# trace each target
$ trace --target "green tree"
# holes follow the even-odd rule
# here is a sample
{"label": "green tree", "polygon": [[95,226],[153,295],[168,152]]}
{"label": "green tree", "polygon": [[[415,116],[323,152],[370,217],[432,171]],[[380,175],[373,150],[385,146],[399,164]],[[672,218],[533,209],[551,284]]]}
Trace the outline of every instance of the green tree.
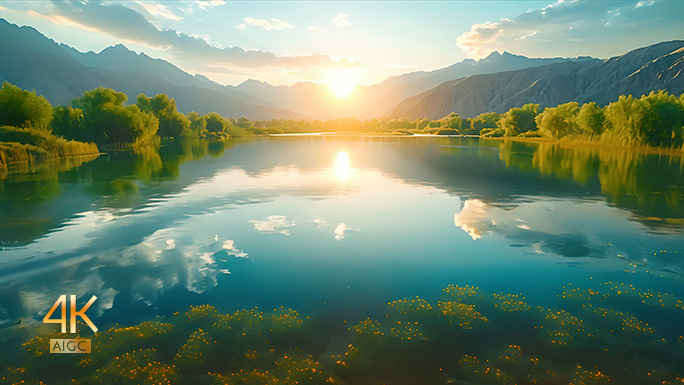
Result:
{"label": "green tree", "polygon": [[505,133],[505,131],[501,128],[485,128],[481,130],[479,134],[484,137],[503,137]]}
{"label": "green tree", "polygon": [[472,119],[468,118],[467,118],[463,120],[462,127],[459,131],[463,134],[476,134],[479,132],[473,128],[472,125]]}
{"label": "green tree", "polygon": [[42,96],[37,96],[35,92],[26,91],[6,81],[4,81],[0,90],[0,125],[5,125],[21,127],[31,127],[39,129],[48,130],[53,116],[53,109],[51,104]]}
{"label": "green tree", "polygon": [[53,109],[53,118],[51,124],[52,129],[55,134],[68,138],[75,138],[80,137],[84,128],[83,123],[84,119],[82,110],[69,107],[58,106]]}
{"label": "green tree", "polygon": [[69,138],[80,140],[94,142],[98,144],[145,142],[152,140],[158,129],[159,121],[155,116],[141,111],[136,105],[122,106],[127,99],[126,94],[110,89],[101,87],[90,91],[87,91],[80,97],[72,101],[72,106],[83,111],[83,128],[80,132],[81,137]]}
{"label": "green tree", "polygon": [[535,118],[539,112],[539,104],[526,104],[520,108],[512,108],[502,115],[502,116],[498,123],[500,128],[504,130],[506,136],[517,136],[518,134],[537,129],[536,126]]}
{"label": "green tree", "polygon": [[185,133],[188,134],[190,127],[190,120],[177,111],[175,100],[164,94],[158,94],[153,98],[149,98],[143,94],[140,94],[137,99],[136,105],[143,111],[154,115],[159,121],[159,129],[157,133],[160,137],[172,137],[177,138]]}
{"label": "green tree", "polygon": [[445,116],[446,122],[446,127],[447,127],[454,130],[459,130],[462,128],[463,120],[457,113],[453,112],[446,117]]}
{"label": "green tree", "polygon": [[577,115],[577,123],[582,134],[594,136],[602,135],[605,121],[605,116],[603,111],[594,101],[583,105]]}
{"label": "green tree", "polygon": [[479,132],[483,129],[487,128],[494,129],[498,128],[498,123],[501,117],[501,115],[495,112],[491,112],[489,113],[483,113],[477,116],[471,120],[471,128],[477,132]]}
{"label": "green tree", "polygon": [[[243,137],[248,135],[248,131],[244,128],[236,125],[228,124],[226,127],[226,132],[232,137]],[[296,126],[295,124],[295,130],[300,130]]]}
{"label": "green tree", "polygon": [[648,107],[642,123],[642,134],[647,144],[654,146],[673,146],[680,147],[682,144],[682,134],[684,123],[684,107],[676,97],[661,90],[656,93],[652,91],[648,96],[642,96],[641,101],[645,103]]}
{"label": "green tree", "polygon": [[402,130],[411,129],[415,128],[415,123],[406,118],[400,118],[398,119],[393,119],[386,122],[386,124],[385,129],[390,130]]}
{"label": "green tree", "polygon": [[631,96],[622,96],[615,102],[609,104],[605,109],[605,113],[608,131],[603,136],[606,141],[629,145],[680,146],[682,142],[682,125],[684,121],[684,108],[676,97],[670,95],[665,92],[661,91],[657,93],[653,92],[638,99]]}
{"label": "green tree", "polygon": [[639,135],[639,127],[641,118],[645,113],[645,106],[636,99],[630,95],[628,96],[621,95],[618,100],[609,104],[604,111],[609,132],[605,135],[610,137],[609,142],[617,142],[621,144],[638,145],[643,143]]}
{"label": "green tree", "polygon": [[417,120],[415,125],[416,127],[416,129],[421,130],[427,127],[430,122],[430,120],[426,118],[422,118]]}
{"label": "green tree", "polygon": [[213,133],[224,132],[226,128],[229,123],[219,114],[215,112],[211,112],[203,116],[206,123],[206,130]]}
{"label": "green tree", "polygon": [[237,119],[236,124],[237,126],[245,129],[253,127],[252,126],[252,122],[247,118],[243,116],[243,117]]}
{"label": "green tree", "polygon": [[190,129],[198,136],[203,136],[207,132],[206,125],[206,120],[204,116],[200,116],[197,112],[192,111],[186,116],[190,122]]}
{"label": "green tree", "polygon": [[536,125],[541,133],[545,136],[553,138],[560,138],[577,134],[580,130],[577,121],[577,116],[580,110],[579,106],[577,102],[570,102],[553,107],[545,108],[543,112],[535,117]]}

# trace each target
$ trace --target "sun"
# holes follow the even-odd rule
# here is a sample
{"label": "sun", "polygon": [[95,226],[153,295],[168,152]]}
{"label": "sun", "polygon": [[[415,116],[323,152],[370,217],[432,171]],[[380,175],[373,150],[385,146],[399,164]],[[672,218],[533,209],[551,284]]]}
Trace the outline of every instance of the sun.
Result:
{"label": "sun", "polygon": [[354,89],[358,80],[358,76],[355,70],[351,69],[338,68],[334,68],[327,71],[324,82],[335,96],[339,98],[347,98]]}

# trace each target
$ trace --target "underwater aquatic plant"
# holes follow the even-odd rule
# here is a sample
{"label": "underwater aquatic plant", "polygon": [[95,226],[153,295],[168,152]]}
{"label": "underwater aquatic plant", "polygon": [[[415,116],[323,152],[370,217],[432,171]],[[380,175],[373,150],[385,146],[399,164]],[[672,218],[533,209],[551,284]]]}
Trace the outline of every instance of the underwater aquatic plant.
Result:
{"label": "underwater aquatic plant", "polygon": [[[345,335],[330,336],[320,322],[283,307],[267,312],[254,308],[223,314],[211,305],[194,306],[186,311],[131,326],[118,326],[85,337],[93,340],[93,352],[74,366],[73,355],[47,355],[49,338],[58,338],[59,334],[39,336],[25,342],[20,355],[7,356],[6,350],[0,350],[2,362],[10,366],[0,369],[1,383],[94,384],[102,383],[145,384],[288,384],[367,383],[370,379],[382,383],[443,384],[461,381],[476,383],[511,384],[556,383],[580,385],[610,383],[637,384],[684,384],[684,339],[681,329],[670,326],[684,324],[682,302],[673,295],[608,281],[585,289],[567,285],[558,296],[559,306],[554,309],[530,305],[524,297],[516,294],[489,294],[471,286],[449,285],[434,304],[418,297],[390,301],[382,318],[361,320],[349,327]],[[68,364],[72,371],[58,371]]]}
{"label": "underwater aquatic plant", "polygon": [[156,359],[157,353],[156,349],[148,349],[144,350],[140,349],[114,358],[111,362],[95,374],[92,380],[93,383],[108,384],[139,385],[170,385],[175,383],[177,378],[177,374],[174,366],[162,363]]}

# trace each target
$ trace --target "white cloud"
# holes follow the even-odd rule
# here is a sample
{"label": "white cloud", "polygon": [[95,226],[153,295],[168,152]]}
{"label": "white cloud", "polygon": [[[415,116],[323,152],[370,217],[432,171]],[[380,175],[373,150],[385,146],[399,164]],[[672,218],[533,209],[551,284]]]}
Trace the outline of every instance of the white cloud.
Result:
{"label": "white cloud", "polygon": [[287,220],[286,216],[280,215],[275,215],[267,217],[265,221],[253,220],[249,221],[254,224],[254,229],[260,233],[269,234],[281,234],[286,236],[290,236],[290,232],[289,228],[295,226],[294,221]]}
{"label": "white cloud", "polygon": [[332,23],[338,28],[342,27],[346,27],[351,25],[348,19],[349,19],[349,15],[342,12],[340,12],[332,19]]}
{"label": "white cloud", "polygon": [[241,26],[250,25],[262,28],[268,31],[275,30],[292,30],[296,28],[285,21],[275,18],[271,18],[270,22],[264,19],[256,19],[252,17],[245,17],[244,19],[245,23],[238,26],[238,29],[243,29],[245,27],[239,28]]}
{"label": "white cloud", "polygon": [[478,24],[476,23],[471,26],[471,30],[457,37],[457,45],[470,57],[480,58],[485,56],[494,50],[489,48],[489,44],[496,42],[497,38],[503,34],[503,30],[500,23],[495,23],[487,22],[483,24]]}
{"label": "white cloud", "polygon": [[[263,69],[276,70],[299,71],[310,75],[334,67],[354,68],[361,64],[347,59],[334,60],[326,55],[318,53],[298,56],[278,56],[272,52],[257,50],[247,50],[237,46],[222,47],[203,36],[192,36],[172,28],[162,29],[151,22],[138,4],[134,3],[137,10],[119,3],[82,2],[56,2],[42,10],[43,14],[29,10],[28,12],[47,19],[58,24],[65,24],[85,31],[112,35],[126,42],[165,51],[165,58],[197,72],[206,73],[244,73]],[[290,29],[295,28],[283,20],[261,21],[253,18],[244,19],[265,29]],[[220,4],[207,2],[206,7]],[[194,2],[192,6],[199,6]]]}
{"label": "white cloud", "polygon": [[196,4],[200,9],[212,8],[216,6],[225,5],[225,1],[221,0],[212,0],[206,1],[198,0],[193,4]]}
{"label": "white cloud", "polygon": [[[557,2],[539,9],[531,10],[512,18],[502,18],[498,20],[472,24],[470,30],[463,33],[455,39],[458,46],[471,58],[481,58],[494,51],[507,51],[532,56],[569,56],[590,55],[601,57],[619,54],[638,47],[680,37],[674,32],[684,27],[684,21],[680,16],[684,11],[684,2],[678,1],[655,2],[651,0],[629,2],[627,7],[626,2],[581,0],[569,1],[558,0]],[[592,40],[592,44],[585,43]]]}
{"label": "white cloud", "polygon": [[143,7],[150,15],[155,16],[161,17],[169,20],[178,21],[183,19],[172,12],[164,5],[159,3],[155,3],[140,1],[134,1]]}
{"label": "white cloud", "polygon": [[309,26],[307,29],[307,31],[313,34],[318,34],[326,32],[326,30],[327,29],[314,26]]}
{"label": "white cloud", "polygon": [[636,4],[634,8],[639,8],[643,6],[651,6],[656,2],[653,0],[649,1],[640,1]]}

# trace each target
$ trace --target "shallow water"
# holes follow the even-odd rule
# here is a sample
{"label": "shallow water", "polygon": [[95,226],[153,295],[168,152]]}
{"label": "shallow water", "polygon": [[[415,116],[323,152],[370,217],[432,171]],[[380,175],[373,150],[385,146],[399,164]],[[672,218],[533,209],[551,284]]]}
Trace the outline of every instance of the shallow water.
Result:
{"label": "shallow water", "polygon": [[[223,313],[256,306],[267,309],[285,306],[316,317],[354,322],[384,315],[387,302],[416,295],[433,303],[448,284],[478,286],[483,292],[524,294],[530,304],[565,309],[557,294],[567,292],[568,285],[595,287],[600,283],[618,282],[683,298],[684,246],[684,160],[680,157],[642,155],[623,150],[567,148],[546,143],[518,143],[471,138],[349,137],[278,137],[233,143],[231,148],[204,145],[184,149],[186,156],[167,148],[161,155],[106,155],[69,171],[9,176],[0,182],[0,326],[36,325],[60,294],[76,294],[80,298],[99,297],[90,315],[102,330],[115,323],[132,324],[157,316],[186,311],[189,305],[211,304]],[[653,308],[640,315],[669,337],[682,334],[681,324]]]}

